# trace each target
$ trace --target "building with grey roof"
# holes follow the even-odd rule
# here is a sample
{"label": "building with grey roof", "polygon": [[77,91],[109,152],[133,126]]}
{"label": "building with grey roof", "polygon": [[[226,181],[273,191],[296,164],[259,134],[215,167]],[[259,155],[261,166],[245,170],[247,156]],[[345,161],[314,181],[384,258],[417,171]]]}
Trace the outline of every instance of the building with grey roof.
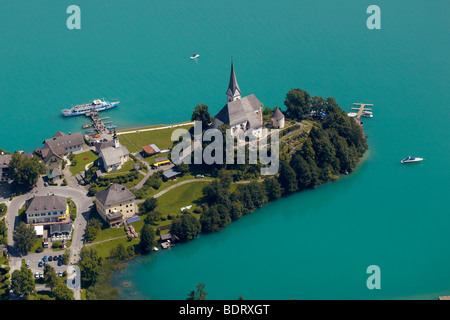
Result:
{"label": "building with grey roof", "polygon": [[214,128],[218,128],[220,125],[225,124],[229,126],[233,135],[236,136],[241,129],[242,132],[251,131],[253,135],[260,137],[262,134],[262,103],[252,94],[243,98],[241,96],[241,91],[237,82],[233,62],[231,63],[231,71],[229,85],[228,89],[226,93],[227,97],[227,103],[216,115],[213,122]]}
{"label": "building with grey roof", "polygon": [[276,128],[283,128],[285,123],[285,117],[284,115],[278,107],[276,107],[271,117],[273,127]]}
{"label": "building with grey roof", "polygon": [[51,224],[55,223],[64,222],[71,218],[69,218],[69,213],[67,201],[66,197],[54,195],[48,195],[44,196],[36,196],[32,198],[27,200],[25,204],[25,209],[26,219],[28,224]]}
{"label": "building with grey roof", "polygon": [[9,164],[12,159],[12,155],[8,154],[0,154],[0,182],[8,182],[9,180],[8,172],[9,168]]}
{"label": "building with grey roof", "polygon": [[51,156],[54,155],[61,157],[71,152],[77,152],[82,151],[82,146],[84,142],[84,139],[81,132],[72,133],[66,134],[63,132],[59,131],[50,139],[43,140],[44,146],[41,150],[41,154],[45,164]]}
{"label": "building with grey roof", "polygon": [[96,194],[96,207],[99,214],[110,226],[123,222],[125,220],[130,218],[136,214],[135,196],[124,186],[117,184],[113,184]]}
{"label": "building with grey roof", "polygon": [[173,168],[165,171],[164,170],[163,176],[167,181],[176,179],[177,175],[178,176],[182,174],[176,170],[174,170]]}
{"label": "building with grey roof", "polygon": [[108,172],[120,169],[124,163],[126,163],[129,159],[129,153],[128,149],[124,146],[120,145],[119,140],[115,132],[113,140],[114,144],[111,146],[100,150],[99,157],[101,160],[103,167],[104,171]]}
{"label": "building with grey roof", "polygon": [[72,231],[72,223],[66,223],[62,224],[56,224],[50,225],[49,230],[50,235],[53,241],[69,240],[71,239]]}

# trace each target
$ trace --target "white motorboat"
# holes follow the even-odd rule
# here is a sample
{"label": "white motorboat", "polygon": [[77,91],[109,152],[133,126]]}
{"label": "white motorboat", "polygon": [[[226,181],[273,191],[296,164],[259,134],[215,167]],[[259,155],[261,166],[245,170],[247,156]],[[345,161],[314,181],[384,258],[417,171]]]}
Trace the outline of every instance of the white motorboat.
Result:
{"label": "white motorboat", "polygon": [[192,59],[197,59],[199,56],[199,54],[194,54],[189,58]]}
{"label": "white motorboat", "polygon": [[352,117],[356,117],[357,115],[357,113],[352,112],[347,114],[349,115],[347,116]]}
{"label": "white motorboat", "polygon": [[363,117],[373,117],[373,113],[369,111],[364,111],[362,114]]}
{"label": "white motorboat", "polygon": [[414,157],[408,156],[408,157],[403,159],[401,162],[402,163],[415,163],[423,161],[425,159],[418,157]]}

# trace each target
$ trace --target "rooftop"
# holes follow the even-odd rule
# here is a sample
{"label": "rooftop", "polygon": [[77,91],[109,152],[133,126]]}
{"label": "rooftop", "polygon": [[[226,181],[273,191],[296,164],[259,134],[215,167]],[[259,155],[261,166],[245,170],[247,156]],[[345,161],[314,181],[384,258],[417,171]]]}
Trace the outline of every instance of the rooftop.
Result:
{"label": "rooftop", "polygon": [[37,196],[30,199],[26,201],[26,214],[35,213],[51,212],[58,211],[65,211],[67,207],[67,200],[64,196],[50,195],[45,196]]}
{"label": "rooftop", "polygon": [[133,200],[135,199],[135,196],[124,186],[117,184],[112,184],[112,185],[96,194],[96,200],[103,204],[103,206],[115,204]]}

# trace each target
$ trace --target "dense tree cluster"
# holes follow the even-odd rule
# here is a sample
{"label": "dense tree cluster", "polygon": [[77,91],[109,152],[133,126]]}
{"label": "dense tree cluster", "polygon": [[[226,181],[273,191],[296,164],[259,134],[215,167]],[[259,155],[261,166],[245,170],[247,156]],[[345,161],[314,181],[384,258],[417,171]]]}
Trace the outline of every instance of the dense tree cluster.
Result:
{"label": "dense tree cluster", "polygon": [[21,190],[26,191],[32,188],[36,183],[40,175],[45,173],[45,169],[44,165],[40,161],[39,157],[35,155],[30,156],[17,153],[12,154],[12,158],[9,164],[8,172],[9,176],[14,182],[15,187]]}

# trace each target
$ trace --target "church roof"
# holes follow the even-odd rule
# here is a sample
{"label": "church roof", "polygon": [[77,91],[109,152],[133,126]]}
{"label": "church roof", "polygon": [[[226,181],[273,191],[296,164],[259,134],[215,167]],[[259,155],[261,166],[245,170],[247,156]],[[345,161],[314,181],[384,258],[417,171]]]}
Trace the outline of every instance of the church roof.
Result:
{"label": "church roof", "polygon": [[117,148],[113,147],[109,147],[102,149],[99,155],[100,159],[101,157],[106,165],[107,166],[116,165],[121,163],[121,157],[129,155],[129,153],[128,149],[124,146],[121,145]]}
{"label": "church roof", "polygon": [[237,81],[234,69],[233,61],[231,64],[231,69],[229,85],[227,92],[227,95],[231,95],[231,96],[235,95],[235,94],[237,90],[240,95],[241,93],[238,83],[237,82]]}
{"label": "church roof", "polygon": [[216,118],[226,124],[230,126],[230,127],[246,121],[248,121],[249,125],[248,129],[253,128],[257,128],[261,126],[260,118],[255,112],[261,108],[261,104],[254,94],[227,103],[219,112],[215,117]]}

